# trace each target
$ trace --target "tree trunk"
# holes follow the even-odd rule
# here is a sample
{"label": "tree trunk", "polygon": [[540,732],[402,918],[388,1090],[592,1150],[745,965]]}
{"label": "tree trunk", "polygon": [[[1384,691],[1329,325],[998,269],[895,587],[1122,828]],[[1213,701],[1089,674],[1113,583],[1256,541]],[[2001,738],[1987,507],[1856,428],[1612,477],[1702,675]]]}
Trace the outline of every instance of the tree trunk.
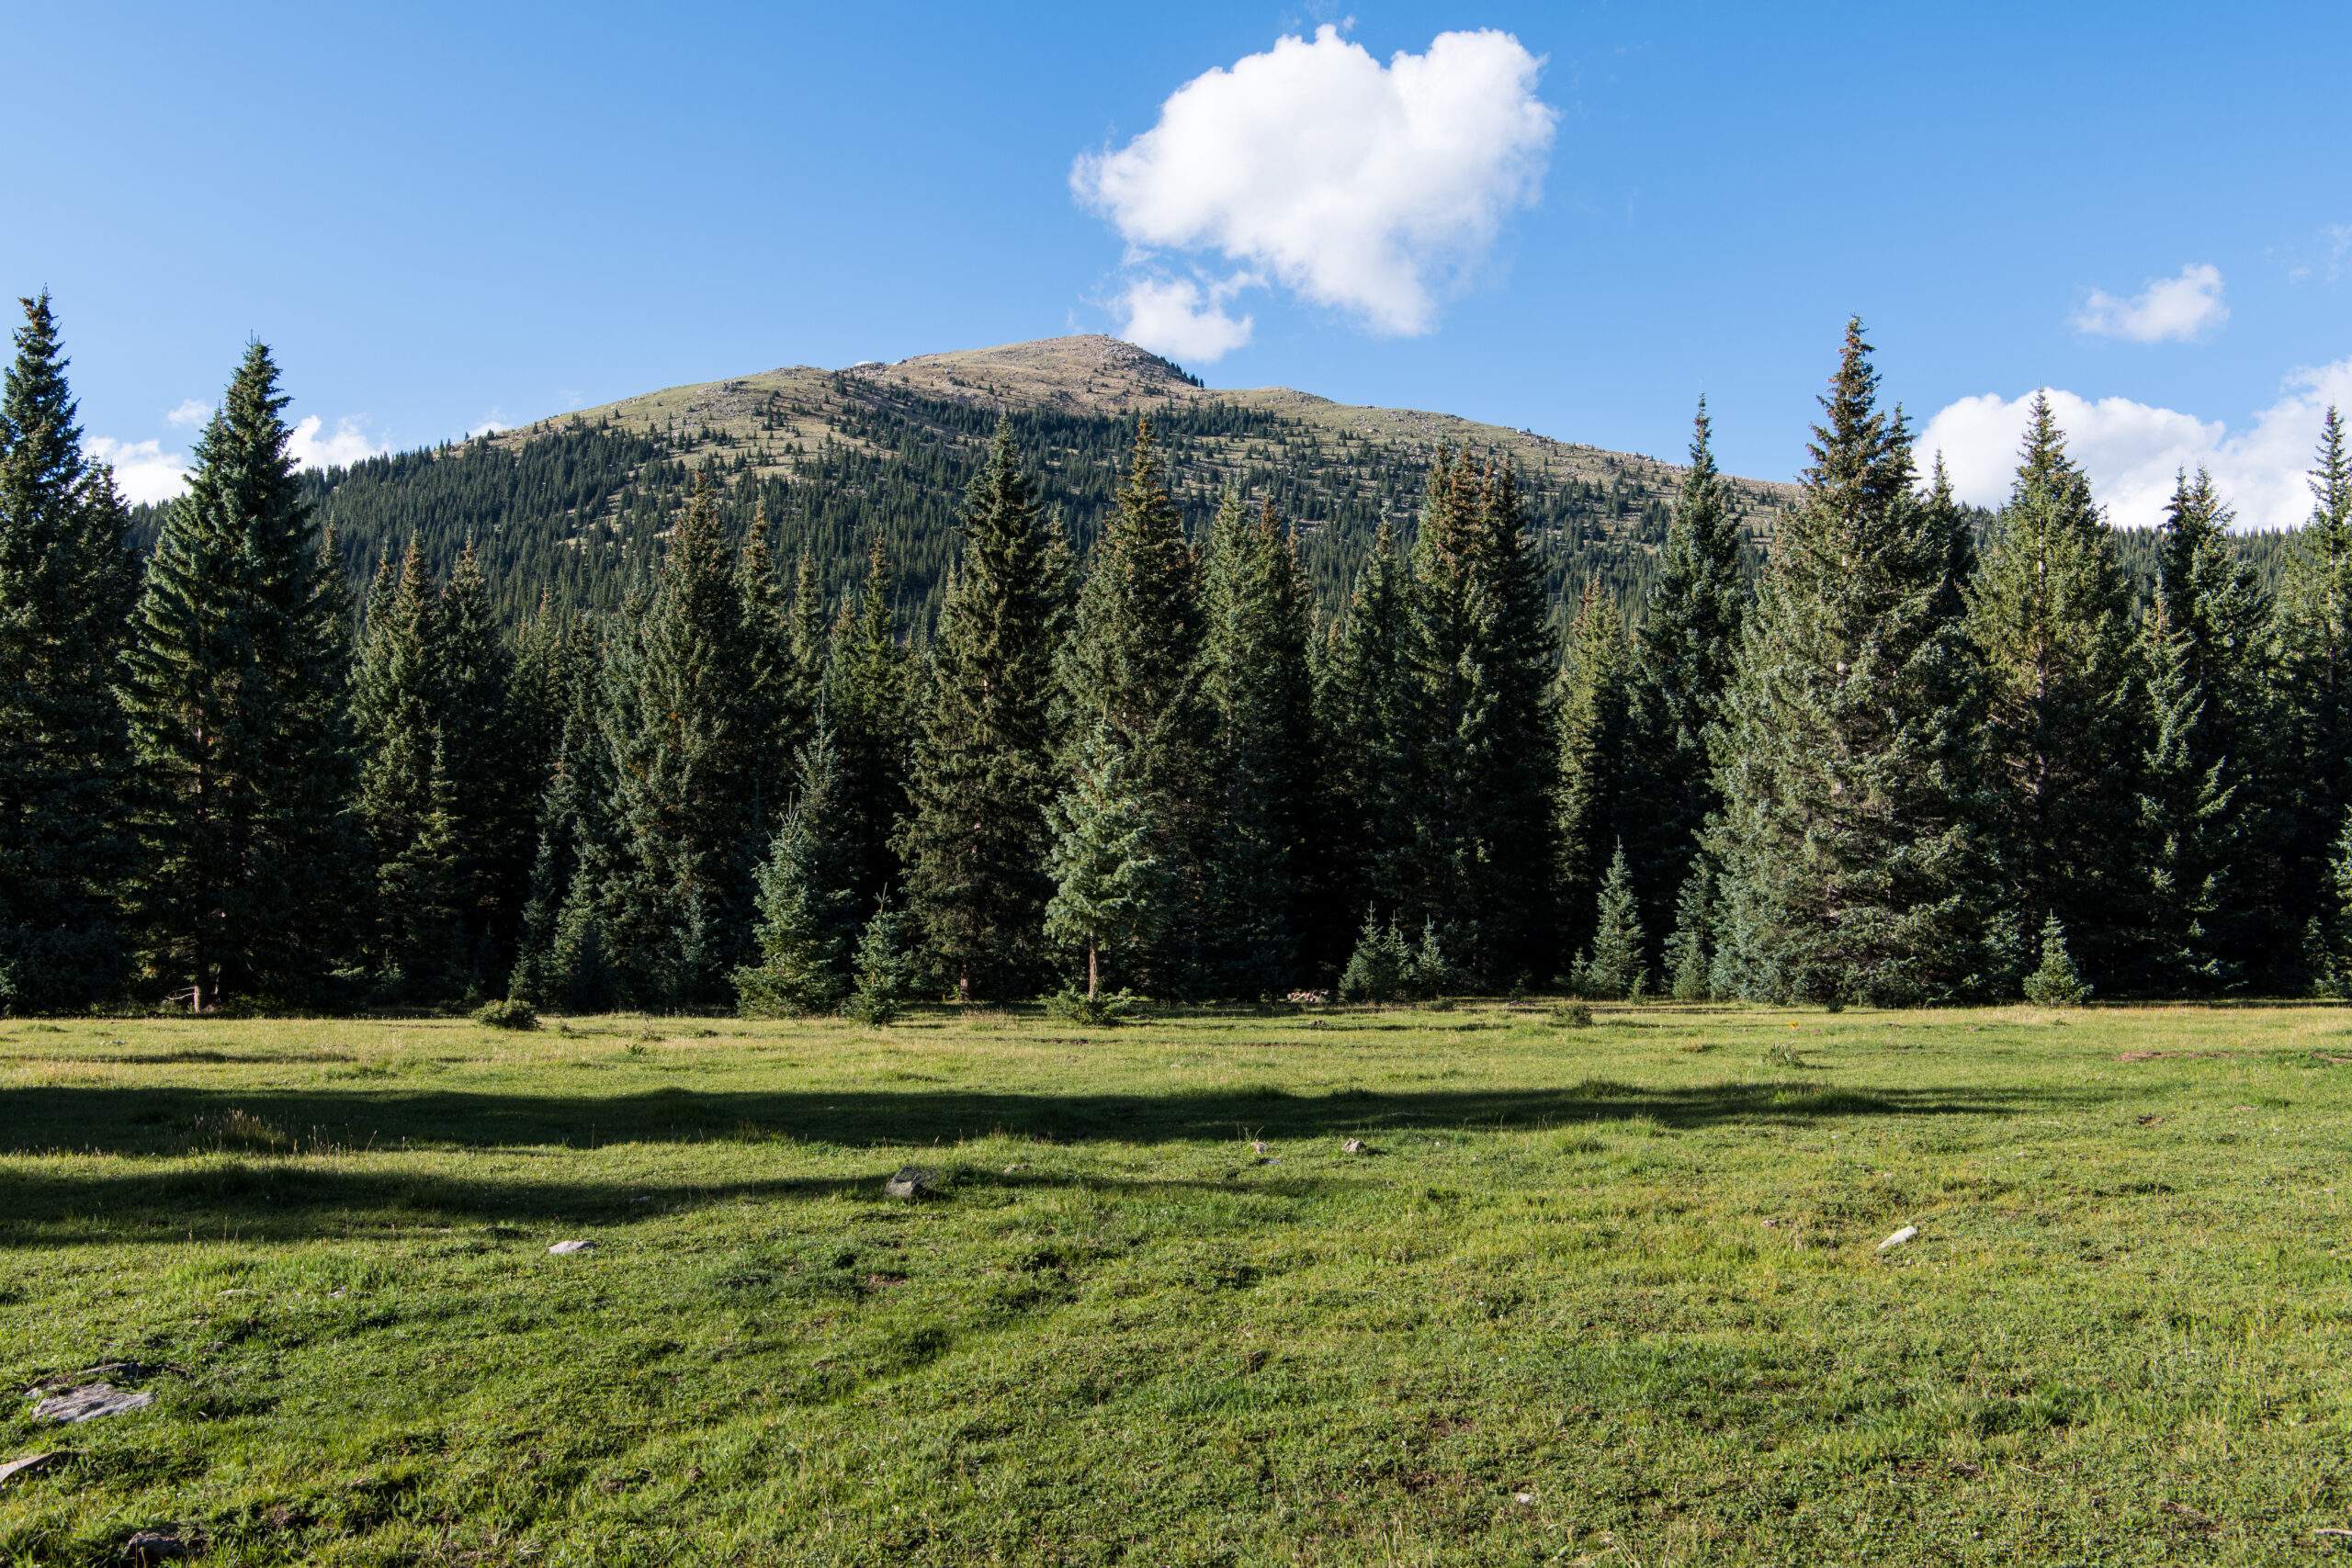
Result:
{"label": "tree trunk", "polygon": [[1089,1002],[1096,999],[1099,987],[1099,948],[1091,941],[1088,947],[1088,988],[1087,996]]}

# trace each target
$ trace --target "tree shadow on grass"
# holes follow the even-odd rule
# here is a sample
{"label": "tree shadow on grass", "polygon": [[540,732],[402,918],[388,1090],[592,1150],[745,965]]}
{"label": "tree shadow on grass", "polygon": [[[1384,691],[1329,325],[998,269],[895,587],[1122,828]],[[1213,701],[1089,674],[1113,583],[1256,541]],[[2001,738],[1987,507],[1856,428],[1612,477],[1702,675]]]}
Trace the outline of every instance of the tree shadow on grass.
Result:
{"label": "tree shadow on grass", "polygon": [[542,1246],[561,1233],[607,1236],[647,1220],[728,1203],[849,1200],[894,1220],[1005,1190],[1081,1188],[1122,1197],[1158,1201],[1215,1191],[1288,1200],[1306,1196],[1318,1184],[1265,1168],[1238,1166],[1225,1179],[1121,1178],[1007,1171],[948,1160],[925,1160],[942,1184],[919,1201],[891,1198],[883,1188],[895,1159],[855,1176],[755,1178],[682,1184],[667,1174],[639,1183],[452,1175],[392,1166],[359,1169],[292,1158],[228,1156],[189,1166],[63,1172],[44,1170],[7,1179],[12,1204],[0,1220],[0,1249],[76,1245],[367,1238],[476,1226],[492,1227],[474,1239],[492,1247],[528,1238]]}
{"label": "tree shadow on grass", "polygon": [[952,1089],[661,1090],[609,1096],[523,1094],[376,1088],[276,1089],[209,1087],[33,1086],[0,1096],[0,1148],[17,1153],[178,1156],[211,1151],[591,1148],[638,1143],[793,1140],[852,1147],[929,1145],[995,1134],[1057,1142],[1147,1144],[1228,1140],[1242,1135],[1304,1137],[1402,1129],[1508,1130],[1642,1118],[1679,1131],[1736,1122],[1774,1127],[1860,1117],[2007,1116],[2087,1103],[2097,1091],[1973,1088],[1840,1089],[1784,1082],[1735,1082],[1657,1089],[1591,1077],[1569,1086],[1399,1091],[1351,1089],[1309,1096],[1272,1087],[1165,1094],[1029,1093]]}

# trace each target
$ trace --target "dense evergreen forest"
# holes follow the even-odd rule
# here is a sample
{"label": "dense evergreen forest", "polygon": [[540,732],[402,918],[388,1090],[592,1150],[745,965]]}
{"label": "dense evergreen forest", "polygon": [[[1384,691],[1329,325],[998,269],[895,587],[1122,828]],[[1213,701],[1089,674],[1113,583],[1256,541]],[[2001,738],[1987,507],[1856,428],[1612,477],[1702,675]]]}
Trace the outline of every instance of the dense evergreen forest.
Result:
{"label": "dense evergreen forest", "polygon": [[197,446],[187,494],[135,514],[85,452],[47,297],[28,300],[0,405],[0,1010],[48,1012],[172,999],[213,1008],[417,1008],[504,998],[539,1007],[890,1014],[913,996],[1036,997],[1102,1017],[1127,996],[1256,998],[1329,987],[1360,998],[1561,986],[1581,993],[1910,1004],[1975,998],[2339,993],[2352,979],[2352,470],[2336,415],[2316,431],[2309,525],[2245,536],[2206,475],[2183,474],[2162,529],[2113,532],[2046,406],[2037,408],[2005,507],[1963,509],[1884,399],[1860,322],[1849,323],[1797,495],[1758,540],[1713,459],[1703,405],[1672,504],[1535,475],[1488,452],[1363,446],[1353,465],[1284,460],[1302,435],[1274,415],[1203,401],[1129,420],[910,397],[863,403],[867,425],[779,466],[699,435],[580,422],[523,443],[481,441],[315,475],[293,468],[277,366],[254,344]]}

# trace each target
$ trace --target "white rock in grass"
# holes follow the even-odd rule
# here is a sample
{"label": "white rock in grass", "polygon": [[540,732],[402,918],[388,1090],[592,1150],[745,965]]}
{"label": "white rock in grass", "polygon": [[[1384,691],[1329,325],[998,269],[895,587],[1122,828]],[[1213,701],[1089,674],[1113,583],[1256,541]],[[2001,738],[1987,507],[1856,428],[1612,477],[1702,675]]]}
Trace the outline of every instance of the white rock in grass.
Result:
{"label": "white rock in grass", "polygon": [[568,1256],[594,1250],[596,1245],[593,1239],[568,1239],[553,1245],[548,1250],[551,1256]]}
{"label": "white rock in grass", "polygon": [[97,1382],[45,1398],[37,1403],[32,1413],[34,1419],[68,1424],[133,1411],[153,1404],[156,1396],[151,1392],[124,1390],[106,1382]]}
{"label": "white rock in grass", "polygon": [[1366,1152],[1367,1145],[1361,1139],[1351,1138],[1344,1141],[1341,1146],[1343,1154],[1359,1155]]}
{"label": "white rock in grass", "polygon": [[911,1199],[924,1195],[932,1190],[935,1179],[932,1172],[913,1167],[907,1167],[900,1169],[885,1181],[885,1193],[894,1198]]}
{"label": "white rock in grass", "polygon": [[1894,1233],[1879,1244],[1877,1251],[1883,1253],[1915,1240],[1920,1235],[1917,1225],[1905,1225]]}

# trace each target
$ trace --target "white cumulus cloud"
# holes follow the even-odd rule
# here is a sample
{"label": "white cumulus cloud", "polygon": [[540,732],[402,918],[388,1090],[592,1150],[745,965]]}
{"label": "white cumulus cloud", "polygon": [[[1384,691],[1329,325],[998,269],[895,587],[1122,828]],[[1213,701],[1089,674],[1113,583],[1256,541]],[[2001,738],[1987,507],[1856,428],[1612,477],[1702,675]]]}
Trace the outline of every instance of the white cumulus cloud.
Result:
{"label": "white cumulus cloud", "polygon": [[165,452],[158,440],[129,442],[100,436],[89,438],[85,446],[89,458],[113,468],[117,487],[127,501],[134,504],[159,502],[178,495],[187,486],[187,460],[184,455]]}
{"label": "white cumulus cloud", "polygon": [[288,449],[298,468],[307,468],[347,466],[390,451],[389,446],[372,439],[361,428],[365,416],[343,416],[331,434],[322,434],[323,422],[319,415],[307,415],[297,423],[290,433]]}
{"label": "white cumulus cloud", "polygon": [[1076,197],[1108,219],[1126,242],[1142,279],[1125,293],[1131,332],[1165,326],[1214,345],[1238,346],[1248,335],[1216,299],[1150,270],[1159,253],[1216,254],[1241,274],[1260,275],[1315,303],[1349,312],[1377,332],[1416,335],[1432,327],[1441,292],[1487,253],[1510,212],[1535,199],[1553,141],[1557,114],[1534,96],[1543,62],[1508,32],[1442,32],[1423,53],[1397,52],[1385,64],[1328,24],[1310,39],[1295,36],[1182,85],[1162,104],[1157,124],[1121,147],[1079,157],[1069,177]]}
{"label": "white cumulus cloud", "polygon": [[1227,311],[1224,303],[1234,292],[1257,281],[1248,274],[1204,286],[1195,279],[1144,276],[1132,279],[1117,301],[1125,319],[1121,336],[1136,344],[1182,361],[1211,363],[1250,341],[1255,319],[1246,314],[1237,318]]}
{"label": "white cumulus cloud", "polygon": [[[2279,527],[2304,522],[2312,505],[2307,479],[2324,410],[2331,405],[2352,411],[2352,356],[2326,366],[2296,370],[2284,378],[2280,397],[2236,432],[2225,423],[2119,397],[2089,400],[2062,389],[2045,389],[2072,455],[2085,470],[2113,524],[2143,527],[2160,522],[2178,471],[2208,468],[2243,527]],[[2010,400],[1990,393],[1960,400],[1938,412],[1922,431],[1918,446],[1924,458],[1940,450],[1958,496],[1969,502],[1996,506],[2007,497],[2033,393]]]}
{"label": "white cumulus cloud", "polygon": [[2225,322],[2230,312],[2222,299],[2223,279],[2219,268],[2209,264],[2190,264],[2175,277],[2150,280],[2138,294],[2125,299],[2094,288],[2072,321],[2081,333],[2143,343],[2191,340]]}
{"label": "white cumulus cloud", "polygon": [[165,423],[175,427],[198,427],[209,419],[213,412],[213,406],[198,399],[186,399],[164,415]]}

